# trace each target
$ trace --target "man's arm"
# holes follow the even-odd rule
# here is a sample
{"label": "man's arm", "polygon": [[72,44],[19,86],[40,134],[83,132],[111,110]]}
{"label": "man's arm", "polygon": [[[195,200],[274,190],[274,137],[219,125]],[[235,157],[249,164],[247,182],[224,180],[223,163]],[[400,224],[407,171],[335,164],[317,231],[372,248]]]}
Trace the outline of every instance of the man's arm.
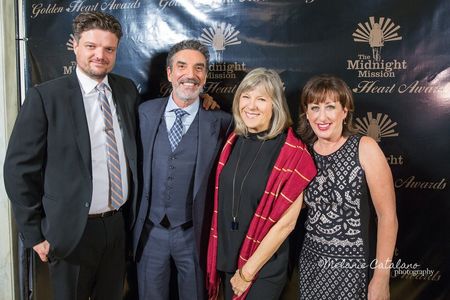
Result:
{"label": "man's arm", "polygon": [[45,240],[41,231],[42,202],[43,190],[43,177],[45,156],[47,144],[47,119],[45,114],[44,105],[39,91],[35,88],[30,88],[25,101],[17,118],[9,143],[5,159],[4,168],[4,179],[6,191],[11,201],[14,214],[20,232],[20,236],[26,247],[32,247],[40,243]]}

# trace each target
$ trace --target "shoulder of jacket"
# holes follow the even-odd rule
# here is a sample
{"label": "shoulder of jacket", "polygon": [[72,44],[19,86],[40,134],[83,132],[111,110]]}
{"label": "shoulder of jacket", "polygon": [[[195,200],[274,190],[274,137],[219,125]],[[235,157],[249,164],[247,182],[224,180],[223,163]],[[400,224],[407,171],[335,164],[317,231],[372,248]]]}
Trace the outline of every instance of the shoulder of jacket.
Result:
{"label": "shoulder of jacket", "polygon": [[149,109],[154,109],[152,108],[157,107],[164,104],[164,102],[168,99],[166,98],[156,98],[154,99],[146,100],[142,102],[139,106],[139,111],[145,111]]}

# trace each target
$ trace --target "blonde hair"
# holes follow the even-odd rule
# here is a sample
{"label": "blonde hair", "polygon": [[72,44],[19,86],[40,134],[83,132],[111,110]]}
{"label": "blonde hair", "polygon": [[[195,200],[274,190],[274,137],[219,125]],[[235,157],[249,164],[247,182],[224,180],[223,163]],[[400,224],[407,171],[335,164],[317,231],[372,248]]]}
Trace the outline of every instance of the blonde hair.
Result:
{"label": "blonde hair", "polygon": [[292,121],[283,89],[283,84],[278,74],[273,69],[257,68],[248,73],[239,85],[233,99],[232,109],[235,125],[235,134],[247,136],[249,131],[240,115],[239,106],[240,97],[245,92],[252,90],[258,86],[263,86],[272,100],[272,118],[271,118],[268,130],[264,135],[258,136],[261,139],[271,139],[285,131],[288,127],[292,125]]}

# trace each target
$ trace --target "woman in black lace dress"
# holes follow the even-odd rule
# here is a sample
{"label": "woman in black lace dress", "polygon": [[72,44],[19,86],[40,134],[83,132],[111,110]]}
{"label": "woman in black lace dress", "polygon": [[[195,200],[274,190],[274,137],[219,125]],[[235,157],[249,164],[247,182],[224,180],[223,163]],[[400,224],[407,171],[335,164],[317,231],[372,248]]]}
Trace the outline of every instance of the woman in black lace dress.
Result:
{"label": "woman in black lace dress", "polygon": [[311,151],[317,166],[318,173],[304,193],[304,201],[309,209],[306,224],[306,235],[299,261],[300,283],[300,299],[389,299],[389,287],[390,265],[396,241],[397,227],[395,196],[391,172],[384,155],[376,142],[370,137],[356,135],[352,125],[352,115],[354,108],[352,93],[346,84],[339,78],[327,75],[320,75],[309,80],[304,87],[301,98],[301,111],[299,132],[304,141],[311,146]]}

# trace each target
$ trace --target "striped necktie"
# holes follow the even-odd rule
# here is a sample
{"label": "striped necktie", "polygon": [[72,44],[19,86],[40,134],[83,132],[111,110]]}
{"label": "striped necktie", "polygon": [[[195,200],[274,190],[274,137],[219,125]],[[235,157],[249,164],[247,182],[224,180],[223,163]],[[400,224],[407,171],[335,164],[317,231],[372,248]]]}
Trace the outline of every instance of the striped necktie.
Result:
{"label": "striped necktie", "polygon": [[112,113],[106,94],[106,90],[108,87],[103,83],[99,83],[96,88],[98,92],[98,97],[103,115],[104,119],[106,136],[106,143],[107,163],[109,179],[109,196],[110,204],[114,209],[118,210],[124,202],[122,188],[121,170],[115,134],[114,133]]}
{"label": "striped necktie", "polygon": [[176,117],[175,121],[169,133],[169,140],[172,152],[175,150],[179,142],[181,141],[183,133],[182,117],[187,114],[189,114],[189,113],[181,109],[174,109],[173,112],[175,113]]}

